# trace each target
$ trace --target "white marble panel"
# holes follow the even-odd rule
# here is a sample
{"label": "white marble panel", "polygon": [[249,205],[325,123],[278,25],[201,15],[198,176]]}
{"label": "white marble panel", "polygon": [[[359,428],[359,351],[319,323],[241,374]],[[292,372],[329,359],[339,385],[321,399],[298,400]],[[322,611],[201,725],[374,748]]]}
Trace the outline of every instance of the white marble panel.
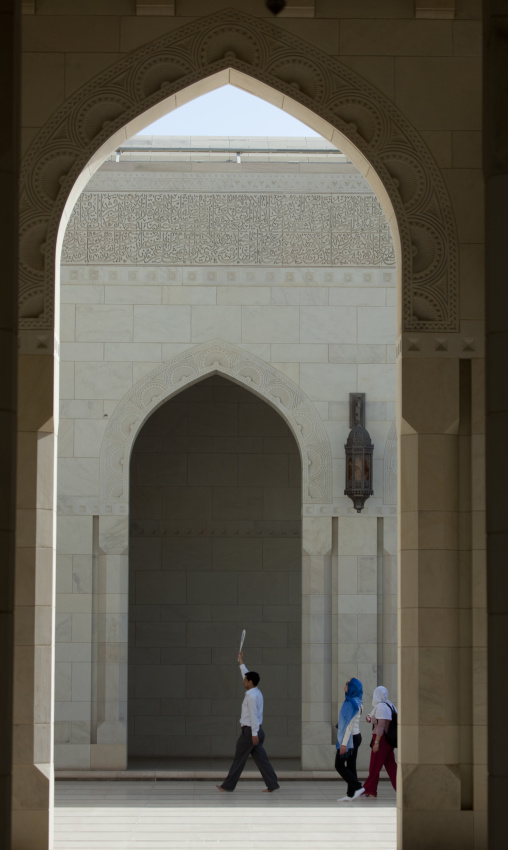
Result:
{"label": "white marble panel", "polygon": [[366,557],[377,555],[377,521],[376,517],[356,516],[340,517],[338,521],[338,549],[339,557],[343,556],[352,555]]}
{"label": "white marble panel", "polygon": [[190,306],[166,305],[154,306],[134,306],[134,340],[138,342],[144,341],[175,342],[190,342]]}
{"label": "white marble panel", "polygon": [[121,341],[131,341],[133,337],[133,306],[93,305],[76,305],[76,341],[80,342]]}
{"label": "white marble panel", "polygon": [[357,366],[352,364],[343,365],[339,368],[334,364],[314,364],[302,363],[300,369],[300,385],[303,391],[308,395],[311,400],[324,401],[330,401],[338,399],[345,399],[349,405],[349,393],[357,391]]}
{"label": "white marble panel", "polygon": [[91,613],[74,612],[72,615],[72,642],[90,644],[92,637],[92,620]]}
{"label": "white marble panel", "polygon": [[157,362],[161,360],[161,356],[162,348],[160,343],[156,342],[130,343],[110,343],[106,342],[104,348],[104,361],[129,361],[136,362],[140,361],[149,362]]}
{"label": "white marble panel", "polygon": [[277,342],[286,343],[299,342],[299,308],[293,306],[285,307],[274,306],[268,307],[248,306],[242,308],[242,342]]}
{"label": "white marble panel", "polygon": [[70,635],[69,640],[64,643],[57,643],[55,649],[55,659],[58,661],[91,661],[92,646],[80,643],[75,644],[70,641]]}
{"label": "white marble panel", "polygon": [[72,662],[72,697],[73,701],[83,701],[90,699],[91,691],[91,664],[84,662]]}
{"label": "white marble panel", "polygon": [[60,342],[69,341],[71,342],[75,340],[75,334],[76,322],[75,318],[76,309],[74,304],[60,304]]}
{"label": "white marble panel", "polygon": [[328,305],[328,297],[329,289],[325,287],[272,287],[271,303],[275,305],[307,305],[309,306]]}
{"label": "white marble panel", "polygon": [[87,303],[104,304],[104,287],[87,284],[82,285],[61,285],[60,290],[60,295],[61,303],[83,304]]}
{"label": "white marble panel", "polygon": [[62,400],[60,403],[60,416],[63,418],[73,419],[78,418],[102,418],[104,411],[102,400],[79,400]]}
{"label": "white marble panel", "polygon": [[81,343],[61,342],[60,355],[61,361],[100,361],[104,359],[104,343],[100,342],[92,343]]}
{"label": "white marble panel", "polygon": [[98,495],[99,489],[99,462],[98,458],[89,458],[61,458],[58,463],[58,490],[59,496],[94,496]]}
{"label": "white marble panel", "polygon": [[257,343],[248,344],[242,343],[238,346],[242,349],[249,352],[255,356],[270,363],[270,350],[271,348],[269,343]]}
{"label": "white marble panel", "polygon": [[74,362],[61,362],[59,372],[59,397],[62,399],[74,399],[75,379]]}
{"label": "white marble panel", "polygon": [[357,622],[358,642],[363,643],[373,643],[377,641],[377,612],[375,613],[360,613],[357,617]]}
{"label": "white marble panel", "polygon": [[75,388],[76,398],[83,399],[120,399],[132,387],[132,363],[110,362],[106,363],[75,363]]}
{"label": "white marble panel", "polygon": [[212,305],[223,302],[217,301],[217,292],[215,286],[164,286],[162,289],[162,303],[170,305]]}
{"label": "white marble panel", "polygon": [[377,306],[373,307],[358,307],[358,343],[383,344],[394,344],[396,340],[396,311],[394,307],[384,307]]}
{"label": "white marble panel", "polygon": [[351,613],[362,614],[377,614],[377,597],[374,595],[347,595],[346,594],[338,596],[338,615]]}
{"label": "white marble panel", "polygon": [[275,344],[271,345],[271,357],[272,361],[280,362],[315,363],[328,363],[328,345],[324,344]]}
{"label": "white marble panel", "polygon": [[90,720],[90,701],[82,702],[55,702],[55,721],[76,720]]}
{"label": "white marble panel", "polygon": [[315,343],[357,343],[357,324],[356,307],[302,307],[300,313],[300,342]]}
{"label": "white marble panel", "polygon": [[161,304],[161,287],[157,286],[133,286],[118,285],[114,286],[105,286],[105,303],[108,304]]}
{"label": "white marble panel", "polygon": [[72,457],[74,453],[74,419],[60,419],[59,421],[58,440],[58,457]]}
{"label": "white marble panel", "polygon": [[[355,613],[342,613],[338,618],[338,641],[345,643],[355,643],[360,640],[358,632],[358,615]],[[362,615],[365,616],[373,616],[371,615]],[[362,638],[363,641],[366,638]]]}
{"label": "white marble panel", "polygon": [[377,364],[366,365],[361,364],[358,367],[358,392],[366,392],[367,400],[374,401],[394,400],[396,392],[396,364],[390,364],[385,365]]}
{"label": "white marble panel", "polygon": [[72,592],[76,594],[92,594],[92,556],[88,555],[74,555],[72,558]]}
{"label": "white marble panel", "polygon": [[95,458],[99,457],[102,440],[108,423],[107,419],[94,420],[90,419],[76,420],[75,424],[74,441],[74,456],[78,458]]}
{"label": "white marble panel", "polygon": [[126,516],[101,516],[99,528],[99,545],[101,554],[108,554],[121,555],[127,553],[128,549],[129,536],[128,519]]}
{"label": "white marble panel", "polygon": [[57,549],[60,554],[92,554],[92,516],[58,516],[57,521]]}
{"label": "white marble panel", "polygon": [[57,662],[55,665],[55,700],[62,702],[70,701],[72,698],[72,667],[71,663],[65,662]]}
{"label": "white marble panel", "polygon": [[54,749],[54,755],[55,767],[58,769],[90,769],[90,745],[80,744],[55,744]]}
{"label": "white marble panel", "polygon": [[338,590],[339,594],[346,594],[350,595],[358,593],[358,558],[355,556],[340,556],[338,559]]}
{"label": "white marble panel", "polygon": [[233,343],[240,342],[242,337],[242,308],[238,306],[221,307],[193,306],[191,310],[191,334],[193,343],[199,343],[215,338],[220,338]]}
{"label": "white marble panel", "polygon": [[386,290],[386,307],[397,307],[397,292],[395,287]]}
{"label": "white marble panel", "polygon": [[386,290],[383,288],[375,288],[362,287],[356,288],[350,287],[330,288],[330,305],[339,306],[351,306],[355,307],[366,306],[380,306],[384,307],[386,302]]}
{"label": "white marble panel", "polygon": [[377,659],[377,643],[355,643],[351,644],[341,643],[338,648],[338,658],[340,663],[346,663],[350,662],[361,663],[376,663]]}
{"label": "white marble panel", "polygon": [[219,286],[217,289],[217,304],[222,305],[238,305],[242,306],[255,305],[270,305],[271,301],[271,291],[270,287],[264,286],[255,287],[249,286]]}
{"label": "white marble panel", "polygon": [[299,385],[299,373],[300,367],[298,363],[287,363],[273,362],[272,365],[296,384]]}
{"label": "white marble panel", "polygon": [[61,555],[57,554],[56,559],[56,593],[72,593],[72,555]]}
{"label": "white marble panel", "polygon": [[160,365],[160,362],[141,362],[132,364],[133,374],[132,381],[134,385],[146,375],[148,374]]}
{"label": "white marble panel", "polygon": [[329,359],[331,363],[385,363],[387,359],[387,346],[383,345],[334,344],[329,346]]}

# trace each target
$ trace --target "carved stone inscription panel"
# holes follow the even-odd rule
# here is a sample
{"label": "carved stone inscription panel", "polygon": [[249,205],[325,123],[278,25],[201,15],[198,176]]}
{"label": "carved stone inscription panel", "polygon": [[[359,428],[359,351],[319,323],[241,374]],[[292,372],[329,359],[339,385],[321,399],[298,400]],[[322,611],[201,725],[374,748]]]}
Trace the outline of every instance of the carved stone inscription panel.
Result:
{"label": "carved stone inscription panel", "polygon": [[148,264],[160,263],[178,265],[393,266],[395,262],[394,250],[387,220],[376,197],[353,194],[316,194],[144,192],[85,192],[80,197],[71,216],[63,245],[62,262],[68,264]]}

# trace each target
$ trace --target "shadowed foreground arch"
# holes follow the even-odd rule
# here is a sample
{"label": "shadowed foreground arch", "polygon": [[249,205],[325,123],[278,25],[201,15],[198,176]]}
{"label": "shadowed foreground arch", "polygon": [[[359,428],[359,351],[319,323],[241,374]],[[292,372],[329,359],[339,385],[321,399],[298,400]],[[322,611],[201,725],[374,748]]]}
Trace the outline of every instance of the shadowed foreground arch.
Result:
{"label": "shadowed foreground arch", "polygon": [[[160,115],[217,86],[230,82],[274,103],[310,125],[348,154],[372,185],[390,220],[395,245],[400,249],[400,331],[437,332],[458,330],[456,231],[447,190],[439,170],[422,139],[390,100],[339,62],[268,22],[229,11],[190,23],[137,50],[102,73],[67,100],[38,133],[25,158],[21,180],[20,306],[22,367],[20,385],[26,397],[38,390],[37,410],[26,423],[19,457],[25,491],[37,494],[23,515],[30,533],[17,535],[25,569],[36,587],[52,583],[50,558],[54,544],[51,522],[55,506],[52,480],[46,483],[39,470],[52,469],[53,365],[49,340],[55,321],[55,290],[60,243],[73,202],[93,172],[118,143]],[[459,670],[459,651],[468,675],[471,670],[471,648],[455,640],[461,603],[456,566],[460,545],[457,498],[460,475],[450,459],[456,458],[460,415],[458,348],[441,357],[427,352],[439,351],[428,332],[426,355],[412,338],[409,358],[404,348],[400,371],[400,448],[402,489],[399,494],[401,566],[400,666],[402,723],[400,847],[420,847],[422,835],[432,848],[473,847],[472,806],[460,778],[479,763],[461,743],[459,690],[432,692],[435,670]],[[51,840],[52,770],[50,749],[52,713],[49,683],[52,677],[51,638],[40,648],[32,636],[17,674],[18,697],[31,693],[43,681],[45,694],[16,721],[30,737],[37,728],[37,746],[24,762],[15,765],[15,834],[22,836],[33,827],[41,847]],[[328,557],[332,545],[330,516],[309,516],[309,557]],[[113,717],[94,747],[108,747],[111,755],[121,746],[122,726]],[[437,611],[425,602],[426,570],[432,568],[436,599],[443,584],[442,605]],[[51,610],[52,587],[42,601],[33,593],[28,606],[35,617],[41,607]],[[99,518],[105,528],[119,522],[115,514]],[[124,536],[118,535],[118,559],[123,557]],[[440,743],[430,753],[428,737]],[[430,736],[422,718],[431,716]],[[461,517],[470,519],[471,508],[466,505]],[[431,788],[439,788],[439,800],[429,795]],[[439,469],[438,488],[432,472]]]}
{"label": "shadowed foreground arch", "polygon": [[133,52],[86,84],[57,111],[38,134],[24,160],[22,172],[20,309],[21,325],[27,329],[52,328],[54,311],[54,284],[65,223],[76,199],[91,175],[118,144],[161,115],[214,88],[229,83],[248,90],[295,115],[348,154],[373,186],[391,225],[402,282],[402,329],[407,330],[457,330],[457,254],[455,229],[447,190],[428,148],[394,104],[346,66],[273,25],[231,10],[184,26]]}

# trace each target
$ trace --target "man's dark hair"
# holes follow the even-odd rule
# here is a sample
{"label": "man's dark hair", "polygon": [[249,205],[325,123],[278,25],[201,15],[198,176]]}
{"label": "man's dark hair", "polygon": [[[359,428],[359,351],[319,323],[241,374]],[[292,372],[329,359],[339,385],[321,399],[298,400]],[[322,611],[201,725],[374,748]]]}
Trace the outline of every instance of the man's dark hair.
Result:
{"label": "man's dark hair", "polygon": [[251,681],[256,688],[259,683],[260,679],[260,675],[256,672],[254,671],[250,671],[245,674],[245,678],[249,681]]}

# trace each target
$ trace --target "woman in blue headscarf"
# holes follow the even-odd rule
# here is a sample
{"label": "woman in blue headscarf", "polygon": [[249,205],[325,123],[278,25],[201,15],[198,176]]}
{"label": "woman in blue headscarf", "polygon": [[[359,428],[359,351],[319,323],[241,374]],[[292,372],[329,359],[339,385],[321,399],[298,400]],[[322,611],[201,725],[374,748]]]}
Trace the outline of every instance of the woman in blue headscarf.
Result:
{"label": "woman in blue headscarf", "polygon": [[336,750],[335,769],[348,784],[347,795],[339,799],[338,802],[345,802],[352,801],[363,789],[357,777],[356,767],[357,753],[362,740],[359,728],[359,723],[362,712],[363,688],[362,684],[357,678],[352,678],[345,683],[344,689],[345,697],[339,714]]}

